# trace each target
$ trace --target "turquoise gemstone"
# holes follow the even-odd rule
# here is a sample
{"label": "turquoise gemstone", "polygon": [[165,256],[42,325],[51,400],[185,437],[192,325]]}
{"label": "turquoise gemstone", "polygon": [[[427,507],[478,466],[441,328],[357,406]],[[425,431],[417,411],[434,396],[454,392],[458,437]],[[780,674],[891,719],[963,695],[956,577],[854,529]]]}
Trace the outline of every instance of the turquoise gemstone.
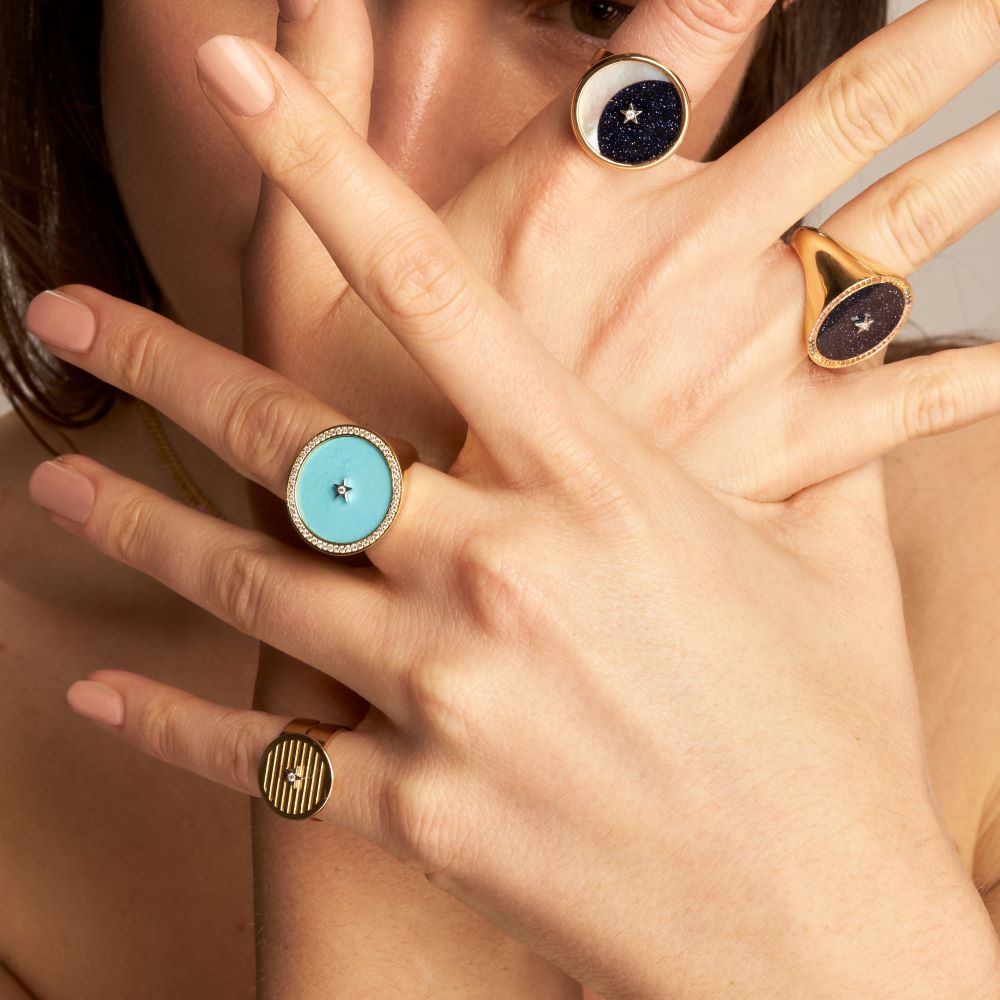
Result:
{"label": "turquoise gemstone", "polygon": [[347,433],[324,440],[309,452],[299,470],[295,486],[295,502],[300,517],[308,529],[321,539],[336,544],[350,544],[366,537],[382,523],[392,503],[392,479],[390,466],[378,447],[364,438]]}

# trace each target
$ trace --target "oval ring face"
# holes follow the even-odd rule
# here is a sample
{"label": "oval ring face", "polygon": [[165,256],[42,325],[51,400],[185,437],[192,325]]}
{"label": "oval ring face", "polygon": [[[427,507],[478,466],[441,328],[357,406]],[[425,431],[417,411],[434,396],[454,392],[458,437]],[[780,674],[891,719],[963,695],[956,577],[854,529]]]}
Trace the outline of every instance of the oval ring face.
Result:
{"label": "oval ring face", "polygon": [[338,425],[318,433],[300,451],[290,471],[286,493],[286,504],[297,531],[311,545],[328,553],[346,555],[366,548],[385,533],[398,511],[402,488],[402,467],[392,448],[375,433],[355,425]]}
{"label": "oval ring face", "polygon": [[571,104],[571,121],[574,133],[583,147],[598,160],[619,167],[633,169],[651,166],[669,157],[680,144],[688,126],[690,103],[685,87],[673,72],[649,57],[632,53],[607,56],[597,63],[581,78]]}
{"label": "oval ring face", "polygon": [[266,747],[259,764],[258,782],[262,797],[273,810],[283,817],[293,819],[307,819],[320,810],[329,798],[333,783],[333,771],[331,762],[323,746],[308,736],[291,733],[282,733]]}
{"label": "oval ring face", "polygon": [[809,338],[808,349],[813,361],[825,367],[841,367],[856,363],[879,352],[890,342],[905,323],[911,311],[912,293],[907,281],[893,276],[876,275],[854,284],[830,302],[817,319]]}

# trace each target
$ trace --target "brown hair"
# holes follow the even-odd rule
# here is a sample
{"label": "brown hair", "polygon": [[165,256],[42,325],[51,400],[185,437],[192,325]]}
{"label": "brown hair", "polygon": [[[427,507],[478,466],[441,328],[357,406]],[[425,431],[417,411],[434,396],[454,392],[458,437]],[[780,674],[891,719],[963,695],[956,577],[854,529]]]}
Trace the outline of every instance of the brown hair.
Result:
{"label": "brown hair", "polygon": [[38,291],[70,282],[84,282],[156,310],[160,307],[160,293],[136,244],[110,171],[101,110],[99,71],[102,6],[99,0],[28,0],[0,5],[0,166],[0,382],[16,411],[48,450],[57,453],[36,432],[26,412],[55,427],[82,427],[101,419],[111,407],[119,391],[78,368],[58,361],[29,338],[22,323],[27,304]]}
{"label": "brown hair", "polygon": [[[38,435],[27,413],[56,428],[84,427],[106,415],[119,391],[38,348],[24,330],[23,317],[29,299],[41,290],[72,281],[92,284],[114,295],[159,310],[161,295],[136,243],[110,171],[101,110],[99,67],[102,12],[100,0],[26,0],[0,4],[0,187],[0,384],[29,428],[49,451],[56,451]],[[736,101],[708,156],[715,158],[758,126],[830,62],[885,23],[887,0],[795,0],[784,10],[776,3],[763,23],[757,48]]]}

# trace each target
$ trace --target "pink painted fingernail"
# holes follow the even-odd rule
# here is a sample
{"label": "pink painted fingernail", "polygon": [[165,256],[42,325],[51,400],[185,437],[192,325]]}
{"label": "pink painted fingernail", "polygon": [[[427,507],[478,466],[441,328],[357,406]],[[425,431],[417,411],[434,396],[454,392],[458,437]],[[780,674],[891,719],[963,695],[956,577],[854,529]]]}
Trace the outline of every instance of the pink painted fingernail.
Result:
{"label": "pink painted fingernail", "polygon": [[80,680],[73,683],[66,692],[67,701],[74,711],[90,719],[110,725],[119,726],[124,722],[125,710],[124,699],[119,692],[102,683],[86,680]]}
{"label": "pink painted fingernail", "polygon": [[272,76],[258,54],[240,37],[229,35],[217,35],[202,44],[196,55],[196,63],[203,76],[233,113],[245,116],[255,116],[264,112],[274,101],[276,92]]}
{"label": "pink painted fingernail", "polygon": [[317,0],[279,0],[279,13],[282,20],[286,22],[291,22],[303,19],[309,15],[316,6]]}
{"label": "pink painted fingernail", "polygon": [[29,304],[25,319],[26,328],[40,339],[54,348],[75,351],[85,351],[92,345],[96,329],[96,321],[93,313],[84,303],[61,292],[46,290],[37,295]]}
{"label": "pink painted fingernail", "polygon": [[84,523],[89,516],[95,499],[95,487],[89,478],[66,465],[50,459],[36,467],[29,480],[28,487],[30,497],[36,503],[54,513],[77,523]]}

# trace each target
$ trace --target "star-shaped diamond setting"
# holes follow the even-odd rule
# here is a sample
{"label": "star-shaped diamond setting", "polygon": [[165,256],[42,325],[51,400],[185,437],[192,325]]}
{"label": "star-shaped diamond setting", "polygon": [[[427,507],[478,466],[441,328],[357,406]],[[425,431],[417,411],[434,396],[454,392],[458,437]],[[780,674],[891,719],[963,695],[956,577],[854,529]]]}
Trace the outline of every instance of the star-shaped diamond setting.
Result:
{"label": "star-shaped diamond setting", "polygon": [[288,783],[294,786],[296,782],[301,781],[302,777],[299,773],[299,767],[288,769],[285,774],[285,777]]}
{"label": "star-shaped diamond setting", "polygon": [[637,124],[639,115],[640,115],[644,112],[640,109],[636,110],[631,102],[627,109],[620,109],[620,113],[624,116],[625,123],[631,122]]}
{"label": "star-shaped diamond setting", "polygon": [[868,332],[875,321],[872,316],[866,312],[863,317],[859,316],[852,316],[852,321],[858,330],[862,332]]}
{"label": "star-shaped diamond setting", "polygon": [[354,488],[347,484],[346,478],[339,484],[334,484],[335,493],[336,497],[343,499],[346,503],[348,499],[348,493]]}

